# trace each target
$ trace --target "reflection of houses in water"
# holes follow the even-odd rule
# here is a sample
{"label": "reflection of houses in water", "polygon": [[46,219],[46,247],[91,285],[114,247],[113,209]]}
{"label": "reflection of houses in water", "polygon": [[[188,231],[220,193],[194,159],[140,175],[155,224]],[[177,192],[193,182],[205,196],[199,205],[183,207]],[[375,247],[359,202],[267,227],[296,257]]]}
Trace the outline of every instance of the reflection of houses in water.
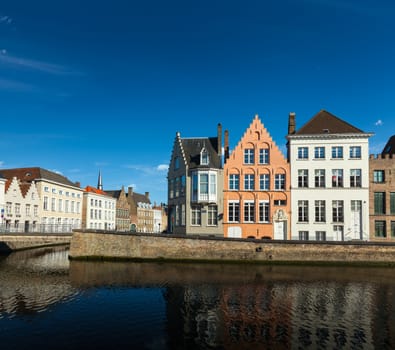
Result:
{"label": "reflection of houses in water", "polygon": [[13,253],[0,262],[0,317],[4,314],[26,314],[40,312],[52,305],[69,299],[76,294],[76,290],[70,286],[67,272],[68,266],[68,251],[64,248],[51,248],[49,249],[36,249]]}
{"label": "reflection of houses in water", "polygon": [[393,285],[380,285],[380,287],[375,289],[374,298],[374,303],[375,307],[374,314],[374,318],[372,322],[374,338],[374,348],[377,349],[386,348],[390,349],[395,347],[395,297]]}
{"label": "reflection of houses in water", "polygon": [[320,348],[346,349],[355,348],[373,348],[373,337],[371,327],[375,310],[372,298],[374,292],[374,288],[366,284],[350,283],[340,286],[338,284],[324,283],[304,285],[297,284],[292,287],[291,292],[293,300],[292,323],[293,327],[292,336],[292,344],[298,344],[304,348],[309,348],[313,349]]}
{"label": "reflection of houses in water", "polygon": [[[243,286],[213,285],[192,286],[184,288],[167,288],[165,297],[167,301],[167,311],[170,338],[183,339],[184,345],[188,347],[210,348],[243,349],[263,348],[268,349],[289,349],[294,347],[307,349],[328,348],[342,349],[357,348],[373,348],[374,343],[372,325],[377,311],[373,296],[376,291],[373,287],[362,283],[348,283],[340,286],[336,283],[272,283],[266,284],[247,284]],[[391,333],[392,325],[383,325],[382,338]],[[395,317],[388,315],[388,321],[394,321]],[[381,339],[378,344],[386,344]]]}

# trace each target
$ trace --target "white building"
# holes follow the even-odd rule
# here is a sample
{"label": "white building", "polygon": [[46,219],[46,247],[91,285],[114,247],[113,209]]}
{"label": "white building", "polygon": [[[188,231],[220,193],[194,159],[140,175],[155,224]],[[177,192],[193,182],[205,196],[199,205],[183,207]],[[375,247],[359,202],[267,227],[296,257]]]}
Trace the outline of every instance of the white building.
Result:
{"label": "white building", "polygon": [[110,195],[106,194],[103,190],[92,187],[91,186],[87,186],[84,191],[83,196],[83,208],[82,227],[85,229],[114,230],[116,226],[116,198],[114,198]]}
{"label": "white building", "polygon": [[29,184],[21,184],[19,180],[14,176],[12,179],[7,181],[5,188],[5,209],[3,217],[4,221],[3,227],[6,231],[15,232],[25,232],[38,231],[40,228],[40,218],[39,214],[40,200],[37,188],[34,181]]}
{"label": "white building", "polygon": [[[7,180],[12,181],[15,177],[21,189],[22,197],[17,202],[13,192],[18,190],[16,188],[12,189],[10,196],[7,193],[9,204],[6,203],[5,214],[5,219],[15,225],[15,217],[11,217],[7,213],[14,215],[21,215],[25,210],[30,212],[34,217],[30,219],[20,217],[18,225],[22,224],[25,230],[37,230],[45,232],[70,232],[72,229],[81,227],[82,204],[82,195],[83,191],[80,187],[78,183],[74,183],[60,174],[37,167],[25,168],[2,169],[1,173]],[[28,187],[34,183],[36,187],[39,199],[39,203],[36,216],[35,200],[31,203],[29,208],[29,201],[33,201],[28,192],[24,193],[23,187]],[[25,202],[25,208],[22,208],[22,198]],[[36,228],[39,223],[40,227]]]}
{"label": "white building", "polygon": [[5,206],[5,189],[6,179],[0,174],[0,227],[2,226],[4,222]]}
{"label": "white building", "polygon": [[153,210],[153,227],[154,233],[161,233],[164,228],[163,224],[162,223],[162,209],[159,205],[159,207],[154,206],[152,210]]}
{"label": "white building", "polygon": [[296,132],[295,127],[295,116],[292,112],[289,119],[288,140],[288,155],[291,171],[291,239],[341,241],[356,239],[361,240],[369,240],[369,148],[368,141],[372,133],[366,133],[331,114],[326,111],[322,110]]}

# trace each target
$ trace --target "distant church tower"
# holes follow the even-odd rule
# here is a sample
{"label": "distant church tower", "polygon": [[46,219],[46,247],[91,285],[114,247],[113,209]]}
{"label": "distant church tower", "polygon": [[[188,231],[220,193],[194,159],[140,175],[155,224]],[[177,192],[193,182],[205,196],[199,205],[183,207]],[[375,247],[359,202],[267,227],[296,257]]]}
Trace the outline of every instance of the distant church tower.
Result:
{"label": "distant church tower", "polygon": [[100,190],[103,190],[103,187],[101,173],[99,169],[98,182],[97,188]]}

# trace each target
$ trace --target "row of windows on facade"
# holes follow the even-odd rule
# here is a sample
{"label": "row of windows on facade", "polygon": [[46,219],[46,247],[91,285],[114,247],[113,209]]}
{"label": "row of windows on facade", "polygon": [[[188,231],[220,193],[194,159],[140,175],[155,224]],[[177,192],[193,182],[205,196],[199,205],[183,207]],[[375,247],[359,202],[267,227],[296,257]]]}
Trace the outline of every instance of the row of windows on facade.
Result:
{"label": "row of windows on facade", "polygon": [[120,208],[117,208],[116,211],[116,217],[119,218],[129,218],[130,213],[129,210]]}
{"label": "row of windows on facade", "polygon": [[[326,200],[314,200],[314,222],[319,223],[326,223],[327,219],[326,217],[327,213],[326,208]],[[332,222],[344,222],[344,200],[332,200]],[[309,215],[309,200],[299,200],[297,204],[298,208],[298,223],[309,223],[310,220]],[[351,200],[351,212],[355,212],[360,213],[362,209],[362,201],[358,200]]]}
{"label": "row of windows on facade", "polygon": [[[67,197],[71,195],[71,197],[81,198],[81,194],[80,193],[76,193],[62,190],[57,190],[56,188],[52,188],[51,191],[54,194],[63,195],[67,196]],[[50,191],[49,187],[45,186],[44,188],[44,192],[50,192]]]}
{"label": "row of windows on facade", "polygon": [[111,223],[91,222],[89,226],[90,229],[104,229],[109,230],[114,229],[114,225]]}
{"label": "row of windows on facade", "polygon": [[[241,215],[243,215],[243,222],[248,223],[258,222],[261,223],[266,223],[270,222],[270,212],[269,201],[258,201],[258,218],[256,218],[256,203],[251,200],[243,202],[243,213],[240,213],[240,201],[233,200],[228,202],[228,222],[241,222]],[[314,200],[314,211],[315,213],[314,222],[321,223],[326,223],[326,200]],[[344,222],[344,202],[341,200],[334,200],[332,203],[332,222]],[[309,201],[305,200],[298,201],[298,223],[309,223]],[[361,201],[357,200],[355,201],[351,201],[351,210],[359,212],[361,211]]]}
{"label": "row of windows on facade", "polygon": [[[173,224],[176,226],[186,226],[186,219],[185,204],[175,206],[175,213],[174,217],[175,221]],[[218,207],[215,205],[210,205],[205,209],[207,212],[207,226],[217,226],[218,222]],[[192,206],[190,211],[191,217],[191,226],[202,226],[202,206]]]}
{"label": "row of windows on facade", "polygon": [[44,217],[41,219],[41,223],[44,225],[64,225],[66,226],[71,225],[71,227],[78,228],[80,228],[81,222],[81,220],[80,219],[68,218],[57,218],[53,217],[47,218],[49,217]]}
{"label": "row of windows on facade", "polygon": [[[331,146],[331,159],[343,159],[344,155],[344,146]],[[361,159],[361,146],[349,146],[349,159]],[[323,146],[314,147],[313,153],[314,155],[314,159],[326,159],[326,148]],[[297,148],[297,159],[309,159],[309,147],[302,146]]]}
{"label": "row of windows on facade", "polygon": [[[20,216],[22,212],[22,205],[19,203],[14,203],[14,212],[12,211],[13,203],[9,202],[6,202],[6,211],[5,209],[6,216],[12,216],[14,213],[16,216]],[[29,204],[25,204],[25,216],[30,216],[33,214],[33,216],[37,217],[38,215],[38,205],[33,205],[33,213],[32,213],[31,208],[32,206]]]}
{"label": "row of windows on facade", "polygon": [[[326,231],[315,231],[314,234],[315,240],[320,241],[326,241]],[[344,240],[343,233],[344,229],[343,226],[339,225],[334,225],[334,227],[333,228],[335,233],[340,237],[342,237],[341,240]],[[308,231],[298,231],[298,236],[299,240],[309,240],[310,238],[310,232]]]}
{"label": "row of windows on facade", "polygon": [[[101,220],[102,218],[102,210],[94,209],[90,209],[90,219],[95,220]],[[115,216],[113,211],[110,211],[104,210],[104,220],[114,220]]]}
{"label": "row of windows on facade", "polygon": [[[196,171],[192,173],[192,201],[207,201],[216,200],[217,192],[217,173],[214,171]],[[180,197],[185,195],[185,175],[177,178],[171,179],[169,181],[169,199]]]}
{"label": "row of windows on facade", "polygon": [[[332,169],[331,174],[331,183],[332,187],[344,187],[344,169]],[[361,169],[350,169],[349,174],[349,187],[362,187]],[[314,172],[314,186],[318,188],[322,188],[326,187],[326,173],[324,169],[315,169]],[[298,188],[304,188],[309,187],[309,171],[306,169],[298,169]]]}
{"label": "row of windows on facade", "polygon": [[387,199],[387,195],[386,192],[374,192],[374,214],[377,215],[384,215],[386,214],[395,215],[395,192],[390,192],[389,195],[389,207],[388,209],[386,203]]}
{"label": "row of windows on facade", "polygon": [[[99,200],[91,198],[90,203],[91,206],[93,207],[97,207],[101,208],[102,206],[102,200]],[[104,208],[107,209],[114,209],[115,207],[115,203],[111,201],[112,202],[106,201],[104,201]]]}
{"label": "row of windows on facade", "polygon": [[48,210],[62,212],[69,213],[73,213],[80,214],[80,203],[78,200],[77,202],[68,200],[58,199],[56,204],[56,198],[51,198],[51,206],[49,210],[49,201],[48,197],[44,196],[43,201],[43,210],[48,211]]}
{"label": "row of windows on facade", "polygon": [[[382,238],[386,238],[387,236],[387,222],[384,220],[375,220],[375,228],[374,226],[375,232],[375,237]],[[395,238],[395,221],[390,221],[390,231],[389,233],[391,238]]]}
{"label": "row of windows on facade", "polygon": [[185,175],[182,175],[182,176],[175,178],[169,180],[169,197],[172,198],[176,198],[180,196],[185,196],[186,179]]}

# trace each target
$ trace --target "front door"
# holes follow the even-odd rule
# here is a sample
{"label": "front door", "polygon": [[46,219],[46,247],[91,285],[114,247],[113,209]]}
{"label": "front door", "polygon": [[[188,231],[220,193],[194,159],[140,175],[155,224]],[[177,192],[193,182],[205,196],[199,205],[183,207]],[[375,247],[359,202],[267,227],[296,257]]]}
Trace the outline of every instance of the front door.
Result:
{"label": "front door", "polygon": [[274,223],[274,239],[277,240],[284,240],[287,238],[286,235],[286,222],[284,221],[277,221],[275,222]]}
{"label": "front door", "polygon": [[353,200],[352,202],[351,200],[351,224],[352,230],[351,235],[352,233],[352,239],[362,239],[361,224],[362,217],[361,212],[361,201],[357,200]]}

